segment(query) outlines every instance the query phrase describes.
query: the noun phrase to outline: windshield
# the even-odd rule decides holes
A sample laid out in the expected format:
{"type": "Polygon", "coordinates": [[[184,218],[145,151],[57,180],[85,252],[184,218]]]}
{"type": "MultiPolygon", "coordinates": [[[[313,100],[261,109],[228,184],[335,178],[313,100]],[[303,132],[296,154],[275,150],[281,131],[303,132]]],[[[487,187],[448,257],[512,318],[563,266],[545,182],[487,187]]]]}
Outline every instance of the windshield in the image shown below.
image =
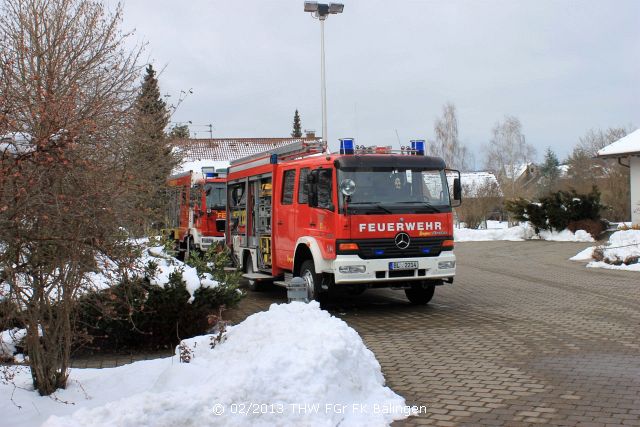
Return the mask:
{"type": "Polygon", "coordinates": [[[206,201],[206,207],[209,209],[215,209],[217,210],[226,208],[226,185],[223,183],[205,183],[206,201]]]}
{"type": "MultiPolygon", "coordinates": [[[[356,169],[342,169],[338,171],[338,184],[346,180],[352,180],[355,184],[355,189],[347,203],[350,213],[376,213],[380,210],[387,212],[414,212],[418,213],[443,211],[450,208],[450,201],[446,176],[443,170],[402,169],[380,168],[360,168],[356,169]]],[[[344,204],[344,198],[341,194],[339,197],[341,210],[344,204]]]]}

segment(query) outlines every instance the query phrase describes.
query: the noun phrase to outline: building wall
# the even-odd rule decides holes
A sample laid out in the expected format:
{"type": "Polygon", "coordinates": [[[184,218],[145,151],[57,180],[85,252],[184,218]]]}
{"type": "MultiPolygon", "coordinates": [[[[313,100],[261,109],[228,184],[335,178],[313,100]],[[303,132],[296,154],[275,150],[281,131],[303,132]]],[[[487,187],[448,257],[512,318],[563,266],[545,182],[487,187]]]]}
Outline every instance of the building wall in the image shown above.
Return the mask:
{"type": "Polygon", "coordinates": [[[631,204],[631,210],[632,220],[633,224],[640,225],[640,157],[636,156],[630,158],[630,176],[631,204]]]}

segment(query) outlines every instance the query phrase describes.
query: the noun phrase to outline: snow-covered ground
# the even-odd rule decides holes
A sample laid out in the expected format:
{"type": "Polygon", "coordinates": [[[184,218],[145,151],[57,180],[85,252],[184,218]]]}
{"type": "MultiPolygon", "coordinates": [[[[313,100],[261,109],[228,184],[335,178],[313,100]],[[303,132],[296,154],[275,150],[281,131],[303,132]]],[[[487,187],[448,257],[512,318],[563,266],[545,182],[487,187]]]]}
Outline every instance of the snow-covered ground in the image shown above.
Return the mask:
{"type": "Polygon", "coordinates": [[[112,369],[72,369],[68,389],[57,392],[55,398],[38,396],[32,389],[27,368],[18,368],[14,382],[17,388],[0,382],[0,411],[3,425],[18,427],[45,425],[49,427],[70,426],[291,426],[383,426],[421,410],[407,407],[404,399],[385,386],[380,365],[357,333],[344,322],[321,310],[317,303],[306,304],[296,302],[289,304],[273,304],[267,312],[256,313],[228,331],[225,340],[211,349],[211,336],[196,337],[185,342],[192,351],[191,363],[181,363],[178,356],[135,363],[112,369]]]}
{"type": "MultiPolygon", "coordinates": [[[[210,288],[218,286],[218,282],[214,280],[210,274],[199,275],[196,269],[167,254],[162,246],[150,246],[148,239],[141,239],[135,242],[141,247],[141,255],[136,261],[136,265],[128,272],[129,278],[145,274],[145,267],[153,262],[156,267],[153,277],[149,277],[151,284],[163,287],[167,284],[172,273],[180,271],[187,290],[190,295],[190,302],[194,301],[194,295],[199,287],[210,288]]],[[[101,268],[101,272],[91,273],[86,276],[87,280],[86,285],[82,291],[86,292],[104,289],[117,283],[119,275],[117,267],[108,259],[100,259],[99,264],[101,268]]],[[[16,353],[16,344],[27,334],[25,329],[17,329],[0,331],[0,359],[8,359],[13,356],[18,361],[23,360],[23,356],[16,353]]],[[[8,288],[0,287],[0,300],[2,300],[8,292],[8,288]]]]}
{"type": "Polygon", "coordinates": [[[588,261],[587,267],[594,268],[600,268],[621,270],[640,271],[640,263],[629,263],[637,257],[640,257],[640,230],[624,230],[613,233],[610,237],[608,242],[603,246],[595,246],[587,248],[570,259],[574,261],[588,261]],[[597,248],[601,248],[605,260],[599,261],[595,260],[593,256],[594,252],[597,248]],[[629,262],[627,266],[624,261],[629,262]],[[620,265],[614,265],[621,263],[620,265]]]}
{"type": "Polygon", "coordinates": [[[549,241],[584,242],[594,242],[593,237],[587,232],[583,230],[578,230],[574,233],[568,230],[564,230],[560,232],[542,230],[538,236],[536,236],[533,228],[527,223],[522,224],[512,227],[508,227],[507,222],[487,221],[487,229],[454,228],[454,240],[457,242],[482,241],[495,241],[499,240],[512,241],[522,241],[537,238],[549,241]]]}

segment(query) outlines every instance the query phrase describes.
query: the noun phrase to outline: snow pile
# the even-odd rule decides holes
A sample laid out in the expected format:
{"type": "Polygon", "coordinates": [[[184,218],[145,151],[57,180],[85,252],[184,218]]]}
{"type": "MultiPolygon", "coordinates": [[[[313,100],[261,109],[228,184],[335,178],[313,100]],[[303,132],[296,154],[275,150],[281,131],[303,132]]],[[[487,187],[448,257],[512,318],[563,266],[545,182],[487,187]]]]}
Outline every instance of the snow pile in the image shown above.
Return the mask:
{"type": "Polygon", "coordinates": [[[640,230],[625,230],[613,233],[610,237],[608,242],[603,246],[599,246],[590,247],[582,251],[570,259],[574,261],[589,261],[586,267],[636,271],[640,271],[640,263],[637,261],[640,256],[640,230]],[[597,258],[602,260],[593,259],[595,250],[597,258]],[[600,256],[596,253],[602,251],[600,256]]]}
{"type": "Polygon", "coordinates": [[[342,321],[321,310],[316,302],[272,305],[268,311],[254,314],[240,324],[229,329],[226,340],[211,349],[210,336],[198,337],[184,342],[193,349],[191,363],[179,363],[178,357],[145,361],[110,369],[72,369],[68,389],[59,391],[56,400],[40,396],[31,389],[28,369],[19,370],[15,380],[18,389],[0,382],[0,410],[7,425],[19,426],[38,425],[46,418],[45,426],[143,426],[216,425],[233,426],[256,425],[382,426],[407,417],[412,411],[405,406],[404,399],[385,386],[379,363],[357,333],[342,321]],[[9,399],[12,392],[15,403],[20,409],[9,399]]]}
{"type": "Polygon", "coordinates": [[[147,266],[149,262],[153,262],[157,267],[154,275],[150,279],[151,284],[163,287],[168,283],[171,275],[178,271],[182,271],[182,277],[186,285],[186,288],[190,295],[189,303],[193,301],[196,290],[201,287],[206,288],[212,288],[220,285],[210,274],[206,273],[201,277],[198,274],[196,268],[190,266],[167,254],[161,245],[156,247],[150,247],[145,249],[140,259],[139,263],[147,266]]]}
{"type": "Polygon", "coordinates": [[[459,228],[454,229],[454,240],[457,242],[482,241],[522,241],[535,238],[551,241],[574,242],[594,242],[593,237],[587,232],[583,230],[577,230],[575,234],[569,230],[564,230],[560,232],[541,230],[539,236],[536,235],[534,229],[527,222],[514,227],[502,228],[474,229],[459,228]]]}
{"type": "Polygon", "coordinates": [[[544,240],[552,241],[573,242],[593,242],[595,241],[591,235],[591,234],[584,230],[578,230],[574,233],[567,229],[560,232],[541,230],[540,233],[540,238],[544,240]]]}
{"type": "MultiPolygon", "coordinates": [[[[149,278],[151,284],[163,287],[169,283],[169,279],[172,274],[178,271],[182,273],[182,277],[186,285],[186,288],[190,295],[190,303],[194,298],[194,294],[198,288],[203,287],[205,288],[218,286],[218,282],[214,280],[209,274],[205,274],[201,277],[199,277],[197,270],[181,261],[167,254],[163,246],[148,246],[148,239],[142,239],[136,242],[141,248],[141,255],[137,260],[134,268],[127,272],[130,277],[138,277],[145,274],[145,268],[152,263],[156,266],[153,276],[149,278]]],[[[86,277],[94,289],[105,289],[117,282],[119,275],[117,266],[107,259],[99,260],[100,272],[95,273],[91,273],[86,277]]]]}

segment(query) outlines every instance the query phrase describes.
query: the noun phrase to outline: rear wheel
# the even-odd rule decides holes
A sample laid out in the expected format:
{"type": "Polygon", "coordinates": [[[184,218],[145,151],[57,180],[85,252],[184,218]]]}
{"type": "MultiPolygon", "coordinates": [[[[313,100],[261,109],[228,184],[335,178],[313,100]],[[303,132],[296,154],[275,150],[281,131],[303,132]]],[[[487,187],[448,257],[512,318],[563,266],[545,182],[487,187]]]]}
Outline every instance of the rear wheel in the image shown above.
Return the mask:
{"type": "Polygon", "coordinates": [[[410,289],[405,289],[405,293],[410,302],[415,305],[424,305],[430,302],[433,297],[435,289],[435,284],[426,282],[422,282],[412,285],[410,289]]]}

